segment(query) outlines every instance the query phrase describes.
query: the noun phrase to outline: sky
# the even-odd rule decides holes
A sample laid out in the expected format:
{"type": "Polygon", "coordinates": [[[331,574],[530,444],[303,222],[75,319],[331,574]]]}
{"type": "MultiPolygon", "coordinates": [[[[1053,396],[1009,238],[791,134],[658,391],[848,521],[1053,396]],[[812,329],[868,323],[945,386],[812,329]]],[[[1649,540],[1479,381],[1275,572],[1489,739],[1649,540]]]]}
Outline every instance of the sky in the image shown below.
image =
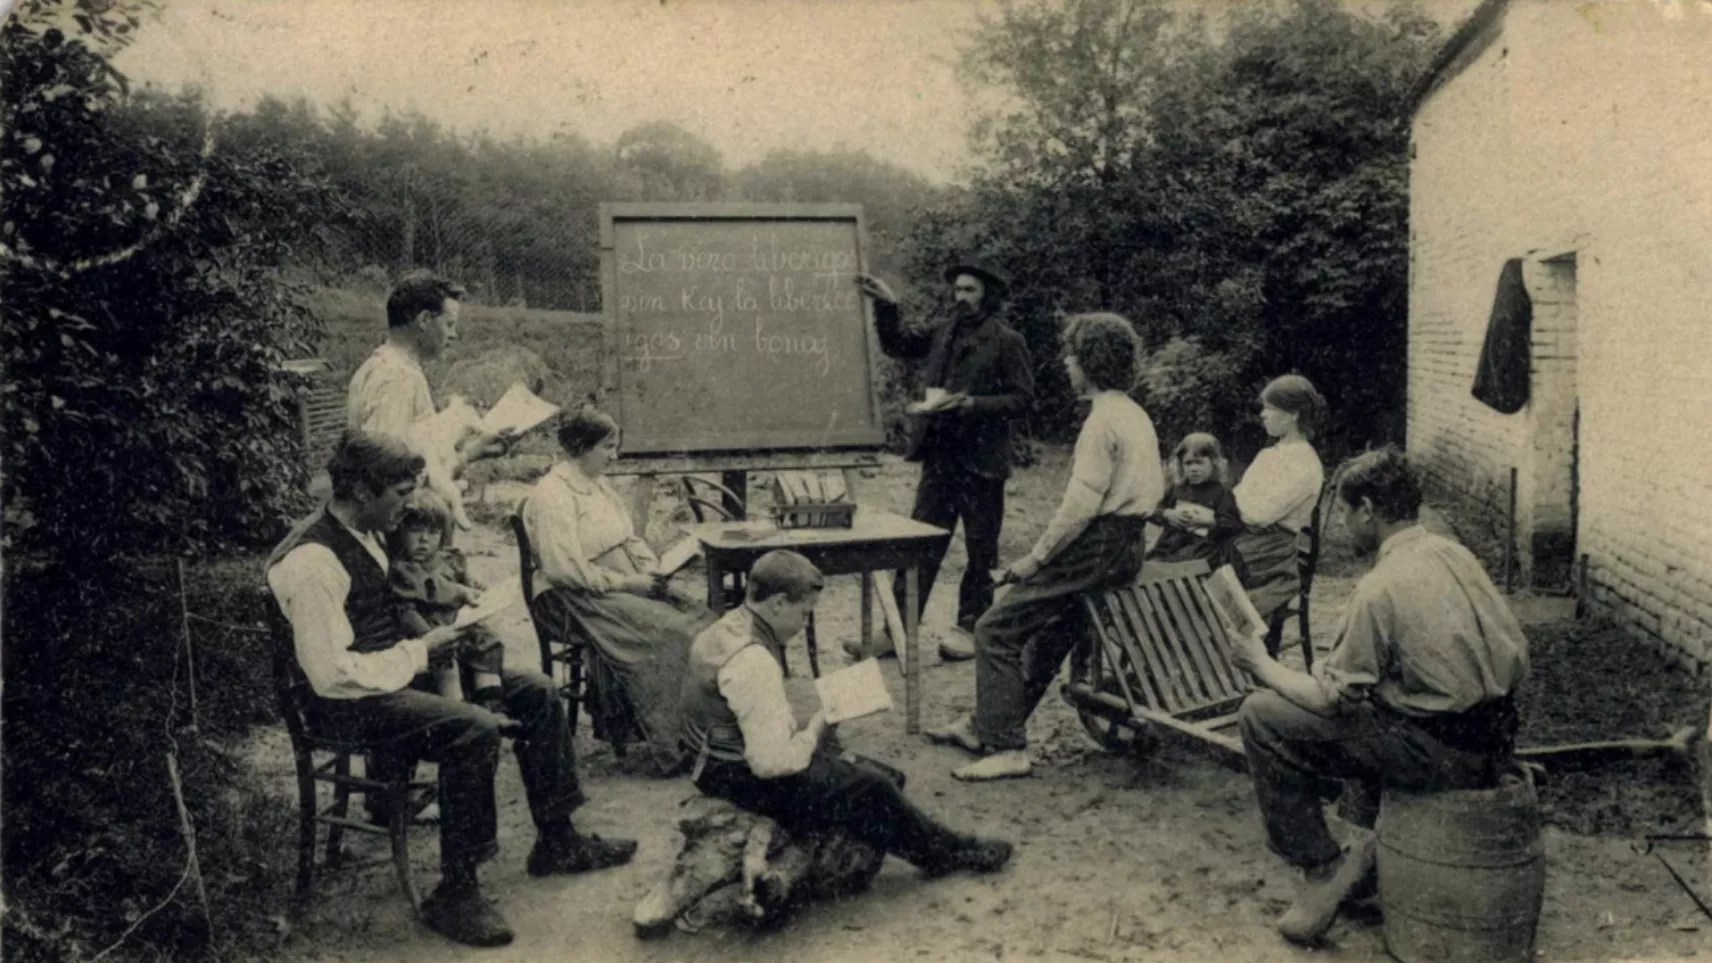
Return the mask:
{"type": "MultiPolygon", "coordinates": [[[[742,166],[777,148],[859,148],[940,182],[954,180],[969,159],[964,140],[974,103],[952,67],[956,49],[978,22],[976,0],[272,0],[165,0],[163,12],[116,61],[133,79],[174,87],[199,83],[221,108],[243,108],[265,93],[330,105],[346,97],[370,120],[384,107],[417,111],[458,130],[549,137],[571,131],[598,143],[612,143],[625,129],[654,120],[672,121],[710,141],[731,166],[742,166]]],[[[1475,0],[1431,0],[1426,5],[1442,22],[1453,23],[1475,0]]]]}

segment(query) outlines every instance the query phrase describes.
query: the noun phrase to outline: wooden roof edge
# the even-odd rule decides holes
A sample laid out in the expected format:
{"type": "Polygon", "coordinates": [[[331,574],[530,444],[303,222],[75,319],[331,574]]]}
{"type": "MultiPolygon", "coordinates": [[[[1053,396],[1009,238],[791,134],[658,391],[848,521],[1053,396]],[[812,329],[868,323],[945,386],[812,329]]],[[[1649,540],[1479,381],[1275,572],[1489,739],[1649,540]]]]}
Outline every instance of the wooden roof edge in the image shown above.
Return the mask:
{"type": "Polygon", "coordinates": [[[1435,55],[1425,73],[1416,82],[1408,95],[1409,116],[1413,117],[1420,109],[1428,97],[1447,81],[1461,72],[1466,63],[1461,57],[1489,28],[1498,22],[1511,4],[1512,0],[1482,0],[1435,55]]]}

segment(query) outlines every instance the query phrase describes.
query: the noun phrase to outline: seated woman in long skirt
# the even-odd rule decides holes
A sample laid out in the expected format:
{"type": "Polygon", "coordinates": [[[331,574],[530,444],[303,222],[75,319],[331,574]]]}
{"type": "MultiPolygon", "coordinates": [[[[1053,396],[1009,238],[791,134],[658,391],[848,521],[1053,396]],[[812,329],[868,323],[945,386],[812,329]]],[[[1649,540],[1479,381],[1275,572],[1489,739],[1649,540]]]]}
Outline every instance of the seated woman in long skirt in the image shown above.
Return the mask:
{"type": "Polygon", "coordinates": [[[596,738],[617,744],[640,743],[650,765],[663,776],[682,769],[678,738],[678,697],[691,642],[713,616],[697,603],[668,593],[655,553],[634,530],[627,508],[604,475],[619,453],[619,429],[614,419],[594,407],[586,407],[563,418],[556,434],[564,455],[536,485],[521,510],[543,582],[530,606],[539,626],[566,639],[585,639],[589,644],[591,675],[587,703],[596,738]]]}
{"type": "Polygon", "coordinates": [[[1324,485],[1324,468],[1310,440],[1326,415],[1326,402],[1308,379],[1298,375],[1284,375],[1269,382],[1260,394],[1262,425],[1276,443],[1260,451],[1232,492],[1245,529],[1231,540],[1227,556],[1259,614],[1265,619],[1297,596],[1301,584],[1297,567],[1297,539],[1310,522],[1324,485]]]}

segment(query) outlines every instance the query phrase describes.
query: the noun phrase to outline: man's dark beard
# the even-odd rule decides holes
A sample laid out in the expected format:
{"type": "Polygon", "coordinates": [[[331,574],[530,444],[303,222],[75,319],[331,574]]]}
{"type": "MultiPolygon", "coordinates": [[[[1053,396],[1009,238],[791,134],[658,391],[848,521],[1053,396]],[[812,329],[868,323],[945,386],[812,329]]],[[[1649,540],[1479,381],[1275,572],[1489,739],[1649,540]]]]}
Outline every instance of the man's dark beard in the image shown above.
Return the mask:
{"type": "Polygon", "coordinates": [[[975,318],[980,312],[980,308],[971,305],[964,301],[958,301],[953,304],[952,313],[953,319],[960,323],[975,318]]]}

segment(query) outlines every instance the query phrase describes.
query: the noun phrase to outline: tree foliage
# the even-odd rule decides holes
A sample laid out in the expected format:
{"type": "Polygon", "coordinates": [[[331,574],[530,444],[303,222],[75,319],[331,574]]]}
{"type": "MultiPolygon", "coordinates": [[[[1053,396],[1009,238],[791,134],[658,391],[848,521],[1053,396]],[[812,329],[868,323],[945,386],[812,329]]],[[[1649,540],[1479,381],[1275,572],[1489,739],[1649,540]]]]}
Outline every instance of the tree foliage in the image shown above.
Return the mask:
{"type": "Polygon", "coordinates": [[[1056,367],[1056,315],[1080,310],[1109,309],[1129,315],[1155,353],[1141,391],[1168,439],[1192,429],[1253,436],[1252,398],[1265,377],[1295,369],[1317,381],[1333,406],[1334,448],[1393,434],[1402,403],[1407,269],[1407,92],[1432,50],[1437,27],[1409,6],[1373,20],[1325,0],[1233,7],[1220,32],[1158,0],[1070,0],[1064,3],[1010,2],[984,21],[961,58],[965,73],[999,95],[974,128],[982,165],[966,193],[917,221],[905,251],[914,275],[932,278],[950,256],[979,252],[1015,269],[1015,314],[1033,346],[1046,400],[1037,416],[1048,434],[1073,428],[1075,406],[1056,367]]]}
{"type": "Polygon", "coordinates": [[[269,146],[223,144],[219,122],[195,96],[129,95],[126,83],[91,42],[131,24],[135,16],[110,3],[76,7],[91,26],[83,37],[42,26],[60,5],[50,1],[27,8],[5,26],[0,61],[6,82],[0,174],[5,200],[0,259],[8,306],[4,318],[4,499],[10,513],[6,549],[80,564],[261,538],[288,511],[299,459],[293,440],[290,387],[277,372],[281,361],[309,353],[317,326],[279,275],[287,260],[306,256],[318,241],[314,225],[335,225],[338,213],[319,175],[269,146]]]}

